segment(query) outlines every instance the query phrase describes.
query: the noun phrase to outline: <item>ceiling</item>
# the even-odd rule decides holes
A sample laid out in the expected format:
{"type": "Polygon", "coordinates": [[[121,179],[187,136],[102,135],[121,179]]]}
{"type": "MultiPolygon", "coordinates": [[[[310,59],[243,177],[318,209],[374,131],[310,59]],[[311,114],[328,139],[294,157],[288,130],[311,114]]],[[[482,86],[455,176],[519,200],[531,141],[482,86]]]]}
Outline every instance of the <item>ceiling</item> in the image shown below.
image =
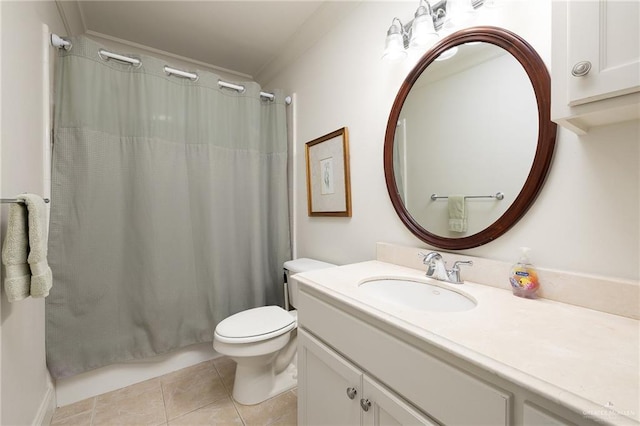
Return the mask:
{"type": "Polygon", "coordinates": [[[77,1],[78,10],[84,28],[81,32],[145,46],[252,77],[258,74],[295,40],[297,34],[314,14],[318,12],[325,1],[300,0],[292,1],[222,1],[218,0],[204,1],[131,1],[77,1]]]}

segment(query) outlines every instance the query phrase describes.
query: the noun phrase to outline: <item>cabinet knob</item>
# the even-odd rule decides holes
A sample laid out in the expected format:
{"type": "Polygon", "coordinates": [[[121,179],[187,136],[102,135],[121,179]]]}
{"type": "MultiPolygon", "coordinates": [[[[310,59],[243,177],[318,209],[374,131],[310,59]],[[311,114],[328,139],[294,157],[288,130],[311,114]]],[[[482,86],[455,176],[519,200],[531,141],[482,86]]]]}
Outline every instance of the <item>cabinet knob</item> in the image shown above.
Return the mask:
{"type": "Polygon", "coordinates": [[[589,61],[583,61],[576,63],[572,69],[571,74],[575,77],[581,77],[586,75],[590,72],[592,65],[589,61]]]}
{"type": "Polygon", "coordinates": [[[352,387],[348,387],[346,390],[347,395],[349,399],[353,400],[356,397],[357,393],[357,392],[356,388],[352,387]]]}
{"type": "Polygon", "coordinates": [[[366,412],[368,411],[372,404],[371,403],[368,399],[364,399],[364,398],[360,400],[360,402],[361,408],[366,412]]]}

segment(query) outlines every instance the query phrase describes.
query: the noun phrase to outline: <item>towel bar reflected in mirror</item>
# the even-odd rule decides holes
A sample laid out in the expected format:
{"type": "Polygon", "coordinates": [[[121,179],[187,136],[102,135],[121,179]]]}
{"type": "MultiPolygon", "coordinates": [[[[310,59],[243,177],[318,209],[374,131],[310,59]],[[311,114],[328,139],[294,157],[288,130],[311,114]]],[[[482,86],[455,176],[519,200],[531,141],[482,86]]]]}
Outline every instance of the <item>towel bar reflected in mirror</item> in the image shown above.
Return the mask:
{"type": "MultiPolygon", "coordinates": [[[[505,195],[501,192],[497,192],[496,194],[492,195],[484,195],[468,196],[464,196],[465,199],[474,198],[490,198],[499,200],[503,200],[505,195]]],[[[438,196],[438,195],[434,193],[430,195],[430,199],[434,201],[438,199],[446,199],[450,197],[446,196],[438,196]]]]}

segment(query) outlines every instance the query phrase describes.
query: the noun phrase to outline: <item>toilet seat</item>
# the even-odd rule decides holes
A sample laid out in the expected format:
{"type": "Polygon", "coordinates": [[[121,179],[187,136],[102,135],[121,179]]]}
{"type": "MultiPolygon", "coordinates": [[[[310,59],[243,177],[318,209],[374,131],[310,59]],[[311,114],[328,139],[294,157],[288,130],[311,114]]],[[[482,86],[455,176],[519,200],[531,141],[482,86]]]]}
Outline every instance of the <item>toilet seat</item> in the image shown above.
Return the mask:
{"type": "Polygon", "coordinates": [[[225,319],[218,324],[215,330],[215,336],[218,341],[226,343],[251,343],[269,339],[284,334],[296,327],[297,323],[295,316],[278,306],[264,306],[243,311],[235,314],[225,319]]]}

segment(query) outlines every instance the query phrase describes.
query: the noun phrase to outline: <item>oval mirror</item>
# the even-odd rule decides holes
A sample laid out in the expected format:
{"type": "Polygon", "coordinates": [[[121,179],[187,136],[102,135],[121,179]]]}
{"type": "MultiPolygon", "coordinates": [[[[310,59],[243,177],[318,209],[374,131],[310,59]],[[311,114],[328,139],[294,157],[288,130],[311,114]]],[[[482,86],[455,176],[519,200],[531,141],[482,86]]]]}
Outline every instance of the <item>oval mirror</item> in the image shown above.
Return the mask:
{"type": "Polygon", "coordinates": [[[428,244],[445,249],[467,249],[488,243],[503,234],[519,220],[533,203],[543,184],[552,160],[556,135],[556,125],[550,121],[550,77],[543,61],[531,46],[519,36],[506,30],[493,27],[476,27],[459,31],[442,40],[423,56],[404,81],[394,102],[386,129],[384,149],[384,166],[386,183],[392,203],[400,218],[412,233],[428,244]]]}

